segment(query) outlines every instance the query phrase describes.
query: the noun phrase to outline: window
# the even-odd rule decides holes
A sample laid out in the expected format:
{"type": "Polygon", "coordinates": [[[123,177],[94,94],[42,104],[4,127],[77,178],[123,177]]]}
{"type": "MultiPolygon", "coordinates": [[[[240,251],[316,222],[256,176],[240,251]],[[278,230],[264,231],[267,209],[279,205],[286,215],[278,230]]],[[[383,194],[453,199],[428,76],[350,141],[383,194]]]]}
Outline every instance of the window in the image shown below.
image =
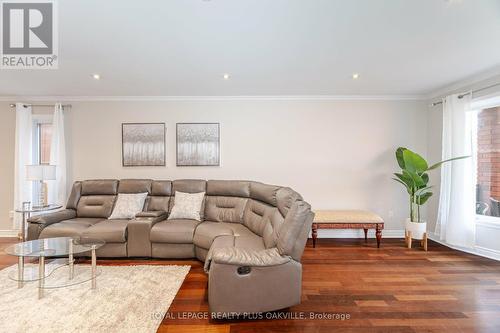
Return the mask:
{"type": "Polygon", "coordinates": [[[50,151],[52,136],[52,124],[48,123],[40,123],[37,125],[38,143],[38,148],[37,146],[38,154],[38,164],[50,164],[50,151]]]}
{"type": "Polygon", "coordinates": [[[33,153],[32,158],[33,164],[50,164],[50,149],[52,137],[52,116],[43,114],[34,114],[33,117],[33,130],[32,134],[33,142],[33,153]]]}
{"type": "Polygon", "coordinates": [[[477,115],[477,143],[476,147],[477,165],[476,205],[476,214],[500,218],[500,107],[494,107],[481,110],[477,115]]]}
{"type": "MultiPolygon", "coordinates": [[[[32,143],[33,141],[32,158],[33,164],[50,164],[50,152],[52,136],[52,116],[43,114],[35,114],[33,116],[33,120],[32,143]]],[[[38,195],[40,192],[40,182],[33,182],[32,202],[38,202],[38,195]]]]}

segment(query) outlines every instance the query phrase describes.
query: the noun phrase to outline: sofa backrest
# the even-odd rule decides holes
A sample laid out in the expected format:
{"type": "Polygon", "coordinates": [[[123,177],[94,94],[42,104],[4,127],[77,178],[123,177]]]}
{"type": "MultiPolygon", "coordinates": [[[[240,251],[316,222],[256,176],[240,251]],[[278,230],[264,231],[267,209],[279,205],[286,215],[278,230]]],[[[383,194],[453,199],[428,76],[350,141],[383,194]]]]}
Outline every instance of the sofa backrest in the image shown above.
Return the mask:
{"type": "MultiPolygon", "coordinates": [[[[118,190],[118,180],[87,180],[80,183],[80,185],[75,187],[80,190],[80,196],[76,206],[77,217],[85,217],[106,218],[111,215],[118,190]]],[[[74,204],[72,197],[75,198],[78,194],[70,195],[71,204],[74,204]]]]}
{"type": "Polygon", "coordinates": [[[250,187],[250,199],[245,209],[244,218],[244,224],[255,233],[263,238],[266,248],[276,247],[278,239],[278,232],[285,221],[285,217],[292,204],[296,201],[302,199],[298,193],[289,188],[255,182],[251,182],[250,187]]]}
{"type": "Polygon", "coordinates": [[[145,211],[162,211],[169,212],[171,199],[172,194],[172,182],[167,180],[153,180],[151,186],[151,190],[150,194],[147,199],[145,205],[145,211]]]}
{"type": "Polygon", "coordinates": [[[250,182],[246,181],[218,180],[208,180],[207,184],[205,204],[205,219],[211,221],[220,222],[243,223],[244,210],[250,195],[250,182]]]}

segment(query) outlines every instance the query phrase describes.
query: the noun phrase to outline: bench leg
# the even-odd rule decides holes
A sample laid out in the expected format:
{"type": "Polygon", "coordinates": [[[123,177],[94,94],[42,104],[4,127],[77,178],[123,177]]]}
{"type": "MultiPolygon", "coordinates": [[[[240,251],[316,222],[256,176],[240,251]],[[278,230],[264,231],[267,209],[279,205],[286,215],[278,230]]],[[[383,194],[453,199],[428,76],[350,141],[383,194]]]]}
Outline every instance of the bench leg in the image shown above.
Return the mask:
{"type": "Polygon", "coordinates": [[[380,246],[382,235],[381,229],[377,225],[376,231],[377,247],[378,248],[380,248],[380,246]]]}
{"type": "Polygon", "coordinates": [[[366,244],[367,240],[367,237],[368,229],[365,228],[364,230],[365,242],[366,244]]]}
{"type": "Polygon", "coordinates": [[[314,249],[316,245],[317,233],[317,226],[314,222],[312,225],[312,235],[313,247],[314,249]]]}

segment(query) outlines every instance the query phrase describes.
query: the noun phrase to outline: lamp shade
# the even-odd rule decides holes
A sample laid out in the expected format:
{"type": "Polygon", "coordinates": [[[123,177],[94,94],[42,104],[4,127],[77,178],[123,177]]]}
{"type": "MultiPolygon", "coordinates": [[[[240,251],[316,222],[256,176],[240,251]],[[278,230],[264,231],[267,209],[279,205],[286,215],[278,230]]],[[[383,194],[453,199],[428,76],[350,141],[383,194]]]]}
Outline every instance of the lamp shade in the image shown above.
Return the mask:
{"type": "Polygon", "coordinates": [[[27,165],[26,168],[26,174],[27,180],[35,181],[40,180],[55,180],[56,178],[56,166],[54,165],[27,165]]]}

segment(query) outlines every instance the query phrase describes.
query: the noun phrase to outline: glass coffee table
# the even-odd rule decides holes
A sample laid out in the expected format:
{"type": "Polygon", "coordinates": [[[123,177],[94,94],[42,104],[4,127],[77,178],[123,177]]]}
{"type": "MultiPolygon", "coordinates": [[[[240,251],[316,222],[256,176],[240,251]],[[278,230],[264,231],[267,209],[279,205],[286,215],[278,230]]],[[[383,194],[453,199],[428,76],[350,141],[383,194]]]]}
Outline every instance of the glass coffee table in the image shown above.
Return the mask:
{"type": "Polygon", "coordinates": [[[43,297],[45,289],[65,287],[91,281],[92,290],[96,288],[96,278],[101,272],[96,263],[96,249],[106,244],[103,240],[81,237],[58,237],[56,238],[39,239],[20,243],[9,246],[4,250],[7,254],[18,257],[18,269],[9,273],[9,278],[18,282],[18,288],[22,288],[26,282],[31,282],[38,281],[38,286],[39,298],[43,297]],[[74,265],[74,254],[81,254],[86,252],[90,252],[91,258],[91,266],[90,270],[85,266],[74,265]],[[33,266],[25,267],[24,262],[25,257],[34,258],[38,258],[38,267],[33,266]],[[51,279],[50,278],[56,270],[64,270],[68,270],[65,278],[51,279]]]}

